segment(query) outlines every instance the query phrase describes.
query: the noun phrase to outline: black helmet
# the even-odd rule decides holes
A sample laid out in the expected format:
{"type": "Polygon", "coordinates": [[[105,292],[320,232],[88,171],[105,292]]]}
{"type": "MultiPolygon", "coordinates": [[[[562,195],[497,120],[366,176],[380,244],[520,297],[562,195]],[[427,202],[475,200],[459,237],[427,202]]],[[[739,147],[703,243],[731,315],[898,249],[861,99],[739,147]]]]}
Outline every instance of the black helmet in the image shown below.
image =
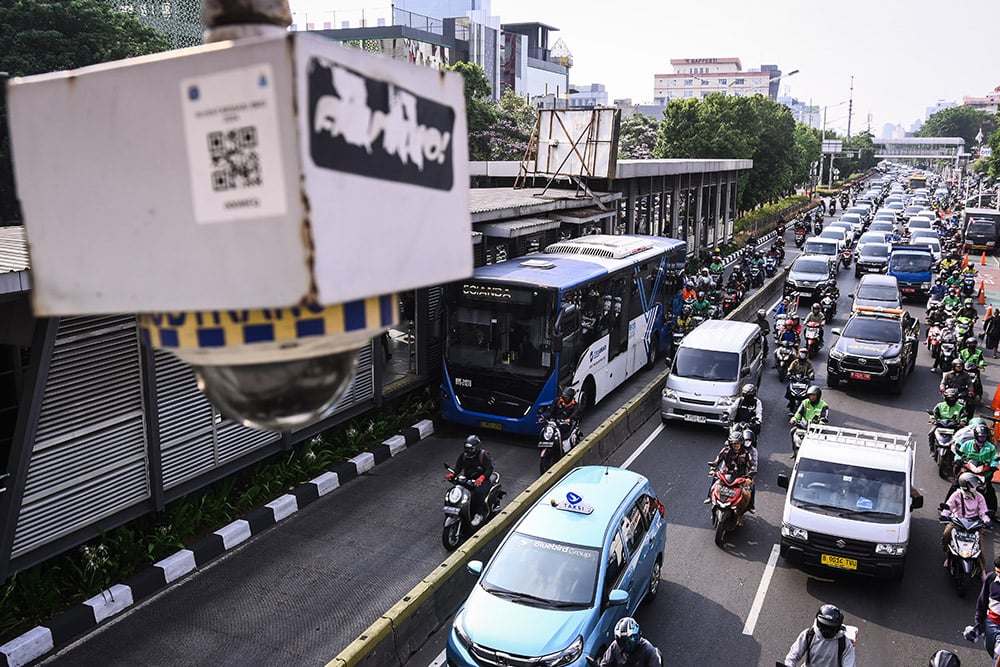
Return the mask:
{"type": "Polygon", "coordinates": [[[810,385],[806,392],[807,397],[811,397],[815,394],[817,402],[822,396],[822,391],[820,387],[816,385],[810,385]]]}
{"type": "Polygon", "coordinates": [[[728,442],[730,445],[737,444],[744,444],[745,436],[744,438],[743,430],[737,427],[733,427],[730,431],[728,437],[728,442]]]}
{"type": "Polygon", "coordinates": [[[682,308],[682,314],[685,315],[690,315],[692,311],[692,307],[688,305],[684,305],[682,308]]]}
{"type": "Polygon", "coordinates": [[[842,628],[844,619],[844,615],[838,607],[828,604],[824,604],[820,608],[816,616],[816,623],[822,635],[826,638],[833,638],[842,628]]]}
{"type": "Polygon", "coordinates": [[[575,398],[576,390],[572,387],[566,387],[562,392],[561,396],[566,402],[571,401],[575,398]]]}
{"type": "Polygon", "coordinates": [[[987,442],[989,437],[989,431],[986,425],[982,423],[978,423],[974,428],[974,438],[977,443],[981,445],[987,442]]]}
{"type": "Polygon", "coordinates": [[[945,390],[944,394],[944,398],[946,402],[950,405],[954,405],[958,398],[959,392],[957,388],[951,387],[945,390]]]}
{"type": "Polygon", "coordinates": [[[638,623],[632,617],[623,617],[615,626],[614,630],[616,642],[621,650],[626,653],[630,653],[636,649],[640,642],[641,635],[638,623]]]}
{"type": "Polygon", "coordinates": [[[756,386],[752,383],[747,383],[741,388],[741,393],[744,398],[755,398],[757,393],[756,386]]]}
{"type": "Polygon", "coordinates": [[[475,435],[471,435],[466,438],[464,445],[464,453],[467,458],[472,458],[478,455],[481,445],[481,441],[479,437],[475,435]]]}
{"type": "Polygon", "coordinates": [[[929,663],[929,667],[961,667],[961,660],[952,652],[944,649],[942,649],[935,652],[931,657],[929,663]]]}

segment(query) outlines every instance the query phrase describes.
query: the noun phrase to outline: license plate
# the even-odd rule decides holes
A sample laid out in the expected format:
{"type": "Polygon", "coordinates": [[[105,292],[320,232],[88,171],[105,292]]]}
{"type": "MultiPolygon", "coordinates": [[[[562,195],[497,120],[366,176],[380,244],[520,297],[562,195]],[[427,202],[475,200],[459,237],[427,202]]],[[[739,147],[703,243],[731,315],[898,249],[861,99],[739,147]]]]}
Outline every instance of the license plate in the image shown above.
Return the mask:
{"type": "Polygon", "coordinates": [[[825,554],[821,554],[821,564],[842,569],[857,570],[858,560],[825,554]]]}
{"type": "Polygon", "coordinates": [[[457,515],[459,512],[459,508],[451,506],[443,506],[443,512],[448,515],[457,515]]]}
{"type": "Polygon", "coordinates": [[[915,288],[905,288],[905,287],[901,289],[901,292],[905,294],[910,294],[915,293],[915,288]]]}
{"type": "Polygon", "coordinates": [[[855,372],[853,370],[850,374],[850,379],[863,380],[867,381],[871,379],[871,375],[868,373],[855,372]]]}
{"type": "Polygon", "coordinates": [[[501,431],[503,430],[503,425],[495,422],[481,421],[480,423],[480,427],[483,428],[501,431]]]}
{"type": "Polygon", "coordinates": [[[704,415],[686,414],[684,416],[684,420],[690,422],[705,423],[707,418],[704,415]]]}

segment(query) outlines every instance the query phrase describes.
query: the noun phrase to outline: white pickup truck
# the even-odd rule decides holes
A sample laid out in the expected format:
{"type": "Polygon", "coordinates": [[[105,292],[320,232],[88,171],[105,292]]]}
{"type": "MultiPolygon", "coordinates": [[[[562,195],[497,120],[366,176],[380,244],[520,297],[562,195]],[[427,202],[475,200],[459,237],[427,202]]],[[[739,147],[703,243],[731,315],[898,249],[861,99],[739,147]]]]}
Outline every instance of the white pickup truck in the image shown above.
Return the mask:
{"type": "Polygon", "coordinates": [[[901,435],[814,424],[810,425],[800,448],[791,476],[779,474],[778,485],[787,489],[782,521],[780,552],[782,557],[804,565],[869,575],[898,581],[902,578],[910,533],[911,511],[923,506],[923,497],[914,492],[914,441],[910,434],[901,435]]]}

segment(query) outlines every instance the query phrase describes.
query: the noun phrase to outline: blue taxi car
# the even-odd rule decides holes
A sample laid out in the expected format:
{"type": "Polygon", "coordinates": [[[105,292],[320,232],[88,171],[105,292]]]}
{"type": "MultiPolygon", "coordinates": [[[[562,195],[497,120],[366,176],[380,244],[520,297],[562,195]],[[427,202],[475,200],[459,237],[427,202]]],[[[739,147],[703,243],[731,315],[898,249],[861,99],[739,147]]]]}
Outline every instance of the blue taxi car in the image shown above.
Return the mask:
{"type": "Polygon", "coordinates": [[[512,667],[586,665],[586,656],[599,657],[613,640],[614,625],[622,617],[631,616],[642,601],[654,597],[658,589],[666,539],[665,512],[648,479],[632,471],[613,467],[593,466],[573,469],[518,520],[487,564],[472,560],[467,568],[480,579],[456,615],[450,632],[446,652],[449,665],[512,667]]]}

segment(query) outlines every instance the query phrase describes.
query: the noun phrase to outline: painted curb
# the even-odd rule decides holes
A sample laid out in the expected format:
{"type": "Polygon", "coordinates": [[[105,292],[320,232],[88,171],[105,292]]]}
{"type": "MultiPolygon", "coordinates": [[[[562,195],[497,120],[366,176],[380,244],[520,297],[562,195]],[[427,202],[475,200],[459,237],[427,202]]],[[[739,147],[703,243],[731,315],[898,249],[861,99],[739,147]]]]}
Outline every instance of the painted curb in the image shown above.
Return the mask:
{"type": "Polygon", "coordinates": [[[47,624],[37,626],[0,646],[0,667],[22,667],[69,643],[197,569],[206,565],[229,550],[272,527],[304,507],[335,490],[348,481],[372,469],[378,464],[400,453],[434,433],[433,420],[422,420],[365,452],[262,506],[184,549],[131,576],[124,581],[52,618],[47,624]]]}

